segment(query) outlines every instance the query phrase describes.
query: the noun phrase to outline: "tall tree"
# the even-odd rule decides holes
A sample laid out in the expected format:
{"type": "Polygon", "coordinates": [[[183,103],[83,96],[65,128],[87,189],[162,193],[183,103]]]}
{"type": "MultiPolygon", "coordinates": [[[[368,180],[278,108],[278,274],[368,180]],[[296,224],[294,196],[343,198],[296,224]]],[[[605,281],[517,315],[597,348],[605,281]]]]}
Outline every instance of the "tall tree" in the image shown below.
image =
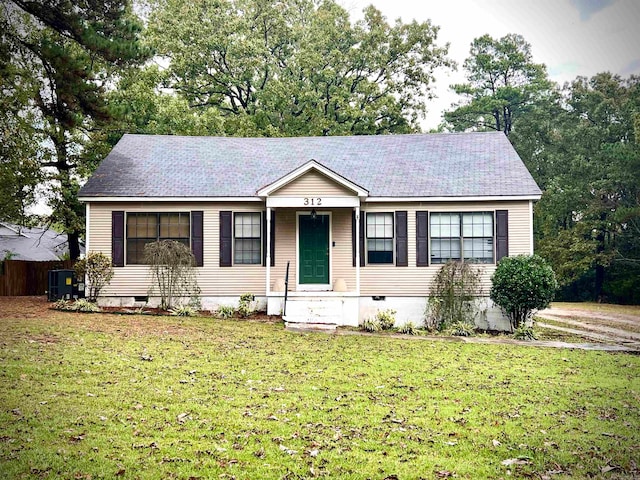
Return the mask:
{"type": "Polygon", "coordinates": [[[613,295],[618,301],[633,295],[640,301],[640,289],[614,292],[607,282],[607,271],[625,271],[628,279],[635,277],[640,280],[640,176],[640,148],[634,126],[640,107],[640,77],[633,76],[627,79],[607,73],[602,73],[590,78],[578,78],[564,89],[564,120],[559,123],[554,142],[549,149],[561,165],[550,182],[536,210],[540,216],[541,236],[539,242],[540,252],[552,261],[562,280],[567,284],[587,274],[593,274],[592,298],[599,299],[613,295]]]}
{"type": "Polygon", "coordinates": [[[0,4],[0,38],[4,55],[2,70],[10,73],[7,83],[21,86],[21,97],[15,94],[12,109],[12,116],[3,116],[3,122],[11,118],[32,119],[21,124],[21,133],[38,139],[35,155],[24,149],[23,157],[36,158],[49,190],[48,200],[53,212],[49,221],[61,224],[68,237],[71,258],[77,258],[80,252],[79,239],[84,229],[83,209],[77,200],[79,181],[89,173],[95,165],[99,126],[111,118],[104,102],[105,85],[111,80],[108,69],[142,58],[144,54],[137,41],[140,30],[139,24],[131,14],[126,0],[85,0],[77,3],[67,0],[14,0],[0,4]]]}
{"type": "Polygon", "coordinates": [[[418,130],[418,117],[423,114],[436,67],[448,64],[445,47],[436,46],[437,28],[429,22],[404,24],[398,20],[393,26],[373,7],[367,7],[363,21],[351,24],[347,12],[332,0],[288,0],[281,2],[262,0],[198,0],[191,2],[176,0],[157,0],[149,18],[149,31],[154,47],[168,64],[162,85],[178,92],[196,109],[214,108],[223,116],[223,133],[231,135],[321,135],[405,132],[418,130]]]}
{"type": "Polygon", "coordinates": [[[551,91],[551,85],[547,78],[546,67],[542,64],[533,63],[530,44],[520,35],[509,34],[497,40],[488,35],[483,35],[472,42],[469,56],[464,63],[468,82],[452,86],[453,90],[464,97],[463,101],[444,114],[446,124],[455,130],[467,130],[471,129],[503,131],[507,136],[511,133],[518,118],[531,108],[534,103],[551,91]]]}

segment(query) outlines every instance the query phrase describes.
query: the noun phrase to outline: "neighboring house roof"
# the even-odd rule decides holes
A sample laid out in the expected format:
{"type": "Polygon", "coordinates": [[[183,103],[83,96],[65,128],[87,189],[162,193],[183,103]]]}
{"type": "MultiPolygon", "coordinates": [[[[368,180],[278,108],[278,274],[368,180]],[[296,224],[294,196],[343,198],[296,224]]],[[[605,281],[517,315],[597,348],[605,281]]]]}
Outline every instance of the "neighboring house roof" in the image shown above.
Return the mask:
{"type": "Polygon", "coordinates": [[[0,222],[0,259],[8,256],[13,260],[43,261],[58,260],[68,252],[67,235],[56,232],[52,230],[39,227],[31,228],[22,227],[12,224],[4,222],[0,222]]]}
{"type": "Polygon", "coordinates": [[[257,138],[124,135],[81,190],[80,197],[255,197],[258,190],[273,183],[311,160],[315,161],[366,190],[374,197],[460,197],[491,196],[539,196],[541,192],[520,158],[503,132],[478,133],[463,133],[330,137],[257,138]]]}

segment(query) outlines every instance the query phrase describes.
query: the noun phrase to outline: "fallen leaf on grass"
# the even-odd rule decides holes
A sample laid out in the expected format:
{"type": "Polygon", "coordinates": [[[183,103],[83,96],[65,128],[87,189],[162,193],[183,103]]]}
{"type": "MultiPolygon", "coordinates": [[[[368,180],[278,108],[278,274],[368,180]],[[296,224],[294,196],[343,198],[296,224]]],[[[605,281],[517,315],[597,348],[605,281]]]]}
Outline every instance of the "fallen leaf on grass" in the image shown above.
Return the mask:
{"type": "Polygon", "coordinates": [[[435,473],[437,478],[449,478],[453,476],[455,475],[451,472],[446,470],[440,470],[435,473]]]}
{"type": "Polygon", "coordinates": [[[177,418],[178,423],[183,424],[189,419],[190,419],[189,413],[182,413],[178,415],[177,414],[176,420],[177,418]]]}
{"type": "Polygon", "coordinates": [[[76,443],[81,441],[84,440],[86,434],[82,433],[75,436],[71,436],[69,439],[71,442],[76,443]]]}
{"type": "Polygon", "coordinates": [[[621,467],[615,466],[607,465],[603,467],[601,467],[601,473],[607,473],[611,471],[619,469],[621,467]]]}
{"type": "Polygon", "coordinates": [[[280,450],[288,454],[289,455],[294,455],[298,452],[287,447],[281,444],[279,446],[280,450]]]}
{"type": "Polygon", "coordinates": [[[510,458],[512,459],[507,459],[502,461],[501,464],[506,466],[515,465],[523,465],[531,463],[525,458],[510,458]]]}

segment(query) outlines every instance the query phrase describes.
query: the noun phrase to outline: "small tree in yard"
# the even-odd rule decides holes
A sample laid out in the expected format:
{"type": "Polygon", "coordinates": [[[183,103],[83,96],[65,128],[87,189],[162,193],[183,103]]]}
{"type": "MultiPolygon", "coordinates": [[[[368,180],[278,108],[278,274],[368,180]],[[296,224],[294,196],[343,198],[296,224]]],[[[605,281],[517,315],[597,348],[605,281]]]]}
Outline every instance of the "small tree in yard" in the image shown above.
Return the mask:
{"type": "Polygon", "coordinates": [[[86,275],[87,285],[88,301],[95,302],[103,287],[109,284],[114,274],[111,259],[101,252],[89,252],[85,258],[78,261],[74,267],[77,277],[83,279],[86,275]]]}
{"type": "Polygon", "coordinates": [[[161,308],[167,310],[176,306],[174,302],[187,298],[191,300],[200,293],[196,277],[195,259],[189,248],[180,242],[172,240],[163,240],[146,244],[144,248],[144,260],[149,266],[152,283],[150,293],[156,286],[161,299],[161,308]]]}
{"type": "Polygon", "coordinates": [[[500,261],[492,278],[492,285],[490,297],[505,313],[509,318],[512,330],[524,326],[531,317],[534,311],[548,307],[554,296],[557,286],[557,282],[552,268],[543,258],[537,255],[528,256],[524,255],[505,257],[500,261]]]}

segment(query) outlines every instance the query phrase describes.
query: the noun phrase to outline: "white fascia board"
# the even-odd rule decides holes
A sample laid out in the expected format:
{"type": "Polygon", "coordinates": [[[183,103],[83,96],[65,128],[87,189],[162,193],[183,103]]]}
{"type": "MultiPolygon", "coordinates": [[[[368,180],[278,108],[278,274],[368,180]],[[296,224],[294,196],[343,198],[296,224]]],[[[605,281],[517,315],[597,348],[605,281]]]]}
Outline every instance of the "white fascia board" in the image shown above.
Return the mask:
{"type": "Polygon", "coordinates": [[[321,209],[324,207],[331,208],[344,207],[348,207],[352,208],[360,205],[360,201],[359,197],[324,197],[321,196],[317,197],[267,197],[266,202],[266,206],[269,208],[286,207],[292,207],[306,209],[321,209]]]}
{"type": "Polygon", "coordinates": [[[514,195],[510,196],[470,196],[448,197],[368,197],[362,200],[367,203],[377,203],[375,202],[385,203],[396,202],[394,203],[417,202],[469,202],[492,201],[529,201],[538,200],[542,197],[539,195],[529,195],[519,196],[514,195]]]}
{"type": "Polygon", "coordinates": [[[368,191],[338,174],[314,160],[310,161],[299,167],[272,183],[262,188],[256,192],[258,196],[264,197],[268,196],[275,191],[306,173],[312,169],[316,170],[328,177],[335,182],[352,191],[357,195],[367,197],[368,191]]]}
{"type": "Polygon", "coordinates": [[[79,200],[83,202],[264,202],[264,200],[258,197],[124,197],[118,196],[114,197],[103,196],[99,197],[79,197],[79,200]]]}

